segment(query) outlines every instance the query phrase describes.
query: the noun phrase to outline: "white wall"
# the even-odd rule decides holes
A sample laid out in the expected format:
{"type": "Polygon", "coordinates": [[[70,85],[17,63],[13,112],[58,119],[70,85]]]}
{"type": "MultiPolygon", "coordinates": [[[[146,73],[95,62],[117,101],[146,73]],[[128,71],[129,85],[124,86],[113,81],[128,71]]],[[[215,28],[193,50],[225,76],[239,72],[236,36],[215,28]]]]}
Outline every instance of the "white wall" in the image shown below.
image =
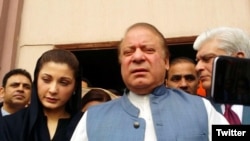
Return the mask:
{"type": "Polygon", "coordinates": [[[33,72],[33,68],[36,60],[40,55],[44,51],[51,48],[56,44],[83,43],[109,41],[115,41],[120,40],[126,28],[136,22],[148,22],[156,26],[167,37],[171,37],[190,36],[197,35],[206,29],[218,26],[234,26],[242,28],[250,33],[250,0],[24,0],[24,4],[22,16],[22,20],[18,50],[18,54],[16,64],[19,67],[23,67],[33,72]]]}

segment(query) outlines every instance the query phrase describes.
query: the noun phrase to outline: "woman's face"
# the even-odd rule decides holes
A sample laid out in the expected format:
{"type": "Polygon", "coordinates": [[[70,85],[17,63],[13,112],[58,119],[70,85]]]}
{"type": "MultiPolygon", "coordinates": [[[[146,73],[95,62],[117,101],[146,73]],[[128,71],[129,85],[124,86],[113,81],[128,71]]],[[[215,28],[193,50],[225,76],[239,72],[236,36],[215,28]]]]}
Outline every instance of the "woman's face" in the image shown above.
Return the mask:
{"type": "Polygon", "coordinates": [[[60,109],[64,109],[67,102],[70,98],[74,91],[75,85],[74,71],[66,64],[65,63],[47,62],[42,67],[38,75],[37,84],[38,97],[42,104],[45,109],[53,110],[60,109]]]}

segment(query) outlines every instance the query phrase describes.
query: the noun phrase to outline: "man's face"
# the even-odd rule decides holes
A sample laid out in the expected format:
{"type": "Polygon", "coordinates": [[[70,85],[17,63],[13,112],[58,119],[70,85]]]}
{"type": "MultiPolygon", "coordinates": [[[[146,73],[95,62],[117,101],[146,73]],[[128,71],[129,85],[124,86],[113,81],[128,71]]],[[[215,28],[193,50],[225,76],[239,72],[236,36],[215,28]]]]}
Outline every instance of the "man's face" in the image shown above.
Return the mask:
{"type": "Polygon", "coordinates": [[[196,70],[198,71],[200,80],[202,84],[202,87],[209,92],[211,88],[212,76],[212,72],[213,62],[214,58],[220,55],[227,55],[227,53],[223,50],[218,48],[219,42],[216,40],[213,40],[205,42],[197,52],[196,57],[197,61],[196,70]]]}
{"type": "Polygon", "coordinates": [[[189,62],[182,62],[175,64],[171,65],[170,69],[168,71],[168,77],[166,83],[168,87],[174,88],[178,88],[183,90],[191,94],[196,94],[196,92],[198,87],[199,81],[197,73],[195,69],[195,64],[193,64],[189,62]]]}
{"type": "Polygon", "coordinates": [[[16,106],[18,107],[23,106],[23,107],[27,105],[29,103],[31,94],[31,83],[29,79],[26,76],[19,74],[11,76],[9,79],[8,79],[5,87],[3,88],[1,88],[1,93],[3,96],[4,103],[6,103],[6,104],[14,107],[16,106]]]}
{"type": "Polygon", "coordinates": [[[84,81],[81,81],[81,84],[82,88],[88,88],[88,83],[84,81]]]}
{"type": "Polygon", "coordinates": [[[165,60],[163,47],[161,45],[157,36],[149,30],[144,28],[136,28],[131,30],[125,35],[120,50],[120,54],[119,58],[121,65],[121,72],[124,82],[129,89],[134,92],[138,94],[147,94],[151,92],[155,87],[160,85],[164,83],[165,72],[168,67],[168,59],[165,60]]]}

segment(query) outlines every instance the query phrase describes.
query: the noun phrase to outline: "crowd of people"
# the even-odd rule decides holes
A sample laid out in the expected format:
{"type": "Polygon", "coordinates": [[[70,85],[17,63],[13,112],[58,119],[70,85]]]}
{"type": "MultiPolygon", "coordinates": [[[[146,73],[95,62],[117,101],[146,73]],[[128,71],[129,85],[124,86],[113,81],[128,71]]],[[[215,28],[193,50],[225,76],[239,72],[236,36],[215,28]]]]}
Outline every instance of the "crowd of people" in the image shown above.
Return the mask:
{"type": "Polygon", "coordinates": [[[237,122],[232,121],[226,117],[228,105],[214,102],[211,96],[212,64],[215,57],[222,55],[244,58],[250,58],[250,40],[249,35],[242,30],[237,28],[225,27],[220,27],[212,29],[200,34],[195,41],[193,47],[197,52],[195,61],[184,56],[170,60],[170,52],[164,36],[154,25],[147,23],[136,23],[127,28],[118,48],[118,58],[121,69],[121,75],[126,88],[123,94],[117,94],[112,88],[110,90],[91,86],[89,82],[80,75],[80,64],[75,55],[69,51],[61,49],[54,49],[44,52],[36,62],[33,82],[30,73],[23,69],[13,69],[4,76],[0,93],[3,100],[1,106],[0,129],[0,141],[88,141],[126,141],[130,140],[143,141],[181,140],[190,141],[211,141],[212,133],[212,125],[246,124],[250,124],[250,106],[242,105],[229,105],[239,118],[237,122]],[[197,95],[197,90],[200,83],[206,91],[206,96],[202,97],[197,95]]]}

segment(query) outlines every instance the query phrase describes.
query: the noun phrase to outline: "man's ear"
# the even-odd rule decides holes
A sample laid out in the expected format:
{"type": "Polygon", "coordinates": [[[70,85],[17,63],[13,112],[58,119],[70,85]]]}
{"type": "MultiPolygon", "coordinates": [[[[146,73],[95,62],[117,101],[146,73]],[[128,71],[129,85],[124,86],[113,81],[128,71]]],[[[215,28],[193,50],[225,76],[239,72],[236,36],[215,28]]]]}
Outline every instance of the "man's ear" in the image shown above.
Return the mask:
{"type": "Polygon", "coordinates": [[[241,58],[245,58],[245,53],[243,52],[237,52],[236,55],[236,57],[241,58]]]}
{"type": "Polygon", "coordinates": [[[169,59],[166,58],[165,61],[166,62],[165,64],[165,68],[168,72],[169,68],[169,59]]]}
{"type": "Polygon", "coordinates": [[[4,88],[2,87],[0,87],[0,101],[3,100],[4,94],[4,88]]]}

